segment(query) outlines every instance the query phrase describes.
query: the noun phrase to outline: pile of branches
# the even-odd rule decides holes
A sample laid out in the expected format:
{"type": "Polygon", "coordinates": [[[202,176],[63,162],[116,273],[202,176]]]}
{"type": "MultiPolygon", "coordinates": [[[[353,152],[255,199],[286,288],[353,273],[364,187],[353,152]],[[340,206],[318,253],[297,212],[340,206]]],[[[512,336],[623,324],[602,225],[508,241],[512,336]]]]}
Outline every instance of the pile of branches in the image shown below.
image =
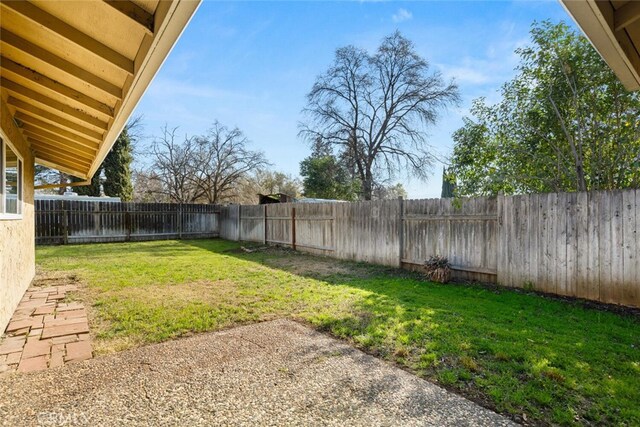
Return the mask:
{"type": "Polygon", "coordinates": [[[447,258],[446,257],[435,255],[437,256],[431,256],[425,263],[425,270],[428,280],[440,283],[448,283],[451,278],[451,267],[447,258]]]}

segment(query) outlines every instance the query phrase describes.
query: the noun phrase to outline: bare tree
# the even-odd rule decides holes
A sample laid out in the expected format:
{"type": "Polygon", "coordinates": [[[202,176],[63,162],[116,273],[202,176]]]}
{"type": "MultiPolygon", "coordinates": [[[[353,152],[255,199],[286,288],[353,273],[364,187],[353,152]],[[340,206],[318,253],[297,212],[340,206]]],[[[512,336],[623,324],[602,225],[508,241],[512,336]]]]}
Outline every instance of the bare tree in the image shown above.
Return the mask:
{"type": "Polygon", "coordinates": [[[159,190],[172,202],[181,203],[191,203],[196,201],[197,197],[196,187],[197,169],[194,152],[196,147],[192,138],[185,137],[181,143],[176,140],[177,127],[170,130],[165,124],[162,136],[154,140],[151,147],[153,179],[160,182],[159,190]]]}
{"type": "Polygon", "coordinates": [[[133,188],[133,199],[135,202],[154,203],[166,203],[171,201],[164,189],[161,181],[156,173],[153,169],[146,170],[142,169],[134,169],[132,174],[133,188]]]}
{"type": "Polygon", "coordinates": [[[299,197],[302,192],[302,185],[299,179],[279,171],[267,170],[262,170],[256,172],[251,178],[255,183],[256,187],[260,193],[267,194],[283,193],[293,197],[299,197]]]}
{"type": "Polygon", "coordinates": [[[261,169],[269,164],[265,157],[264,153],[257,151],[252,151],[247,148],[249,141],[238,128],[229,129],[215,121],[207,135],[195,138],[195,144],[196,148],[194,152],[195,164],[197,172],[195,180],[197,192],[195,198],[201,198],[212,204],[224,201],[236,195],[239,183],[250,173],[261,169]]]}
{"type": "Polygon", "coordinates": [[[338,151],[341,157],[353,166],[362,184],[362,195],[366,201],[371,199],[377,174],[389,177],[402,170],[420,178],[426,178],[434,159],[427,141],[426,128],[436,123],[440,111],[459,100],[458,89],[453,82],[445,83],[440,74],[429,70],[429,64],[415,52],[413,44],[396,31],[384,39],[375,54],[371,55],[365,51],[352,46],[337,49],[333,66],[324,74],[319,77],[307,97],[308,105],[303,111],[308,120],[300,125],[302,135],[314,144],[320,139],[338,151]]]}
{"type": "Polygon", "coordinates": [[[196,203],[200,202],[215,204],[236,199],[252,175],[269,164],[262,152],[247,149],[249,142],[242,132],[237,128],[229,129],[216,121],[206,135],[191,137],[185,136],[183,140],[176,139],[177,128],[164,127],[162,136],[154,140],[150,152],[153,162],[149,170],[136,172],[136,197],[150,200],[168,200],[179,203],[196,203]]]}
{"type": "Polygon", "coordinates": [[[295,197],[299,197],[301,193],[302,187],[300,180],[289,175],[281,172],[265,169],[260,169],[254,173],[248,174],[234,186],[233,195],[225,199],[225,201],[241,204],[256,204],[258,201],[258,194],[264,194],[283,193],[295,197]]]}

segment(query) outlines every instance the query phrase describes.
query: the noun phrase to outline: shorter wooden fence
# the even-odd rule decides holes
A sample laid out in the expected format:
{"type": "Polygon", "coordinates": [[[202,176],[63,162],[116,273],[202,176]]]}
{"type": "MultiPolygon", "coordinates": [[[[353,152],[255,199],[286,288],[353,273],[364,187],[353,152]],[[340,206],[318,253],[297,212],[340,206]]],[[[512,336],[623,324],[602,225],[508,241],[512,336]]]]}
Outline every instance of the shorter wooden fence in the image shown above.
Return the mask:
{"type": "Polygon", "coordinates": [[[36,244],[98,243],[191,238],[209,238],[218,236],[218,209],[216,205],[152,203],[120,203],[97,201],[35,200],[35,226],[36,244]]]}

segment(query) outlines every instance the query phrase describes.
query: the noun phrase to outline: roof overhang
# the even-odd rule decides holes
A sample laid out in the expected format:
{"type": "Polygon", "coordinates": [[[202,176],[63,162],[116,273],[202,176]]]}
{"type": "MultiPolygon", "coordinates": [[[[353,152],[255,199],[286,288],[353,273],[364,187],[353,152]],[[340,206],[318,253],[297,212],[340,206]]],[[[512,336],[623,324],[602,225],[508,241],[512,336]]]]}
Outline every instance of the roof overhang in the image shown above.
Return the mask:
{"type": "Polygon", "coordinates": [[[36,162],[82,178],[90,178],[97,170],[113,145],[135,107],[198,7],[201,0],[85,0],[77,1],[55,0],[15,1],[1,0],[0,9],[0,99],[17,125],[35,156],[36,162]]]}
{"type": "Polygon", "coordinates": [[[628,90],[640,90],[640,1],[634,0],[560,0],[564,6],[603,58],[628,90]]]}

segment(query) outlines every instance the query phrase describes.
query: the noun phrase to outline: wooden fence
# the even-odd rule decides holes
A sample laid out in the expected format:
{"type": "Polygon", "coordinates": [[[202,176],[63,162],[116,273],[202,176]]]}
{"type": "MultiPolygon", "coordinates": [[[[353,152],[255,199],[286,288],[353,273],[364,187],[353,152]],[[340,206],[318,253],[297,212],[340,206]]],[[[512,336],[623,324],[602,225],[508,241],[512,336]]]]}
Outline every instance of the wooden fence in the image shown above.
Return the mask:
{"type": "Polygon", "coordinates": [[[294,203],[248,206],[228,206],[51,201],[36,200],[36,242],[49,244],[186,238],[219,236],[231,240],[287,245],[299,250],[341,259],[418,269],[432,255],[445,255],[454,267],[454,277],[475,280],[622,305],[640,306],[640,190],[584,192],[489,198],[410,200],[394,200],[348,203],[294,203]]]}
{"type": "Polygon", "coordinates": [[[498,272],[497,282],[504,285],[529,288],[550,293],[631,306],[640,306],[640,189],[581,193],[540,194],[510,197],[500,197],[498,203],[501,222],[499,233],[498,272]]]}
{"type": "Polygon", "coordinates": [[[282,244],[304,251],[336,258],[418,269],[432,255],[445,255],[454,267],[454,277],[475,280],[622,305],[640,306],[640,190],[582,192],[489,198],[410,200],[399,200],[349,203],[289,204],[220,207],[220,236],[227,239],[282,244]]]}
{"type": "Polygon", "coordinates": [[[293,203],[247,206],[236,205],[220,207],[220,236],[227,239],[286,245],[304,251],[342,259],[394,266],[409,266],[420,267],[430,255],[444,255],[450,259],[458,277],[495,282],[497,257],[497,200],[489,198],[464,199],[459,204],[448,199],[414,200],[390,200],[370,202],[340,203],[293,203]]]}
{"type": "Polygon", "coordinates": [[[122,203],[86,201],[51,200],[35,200],[35,211],[36,244],[55,244],[113,242],[192,238],[208,238],[218,236],[218,208],[212,205],[147,203],[122,203]]]}

